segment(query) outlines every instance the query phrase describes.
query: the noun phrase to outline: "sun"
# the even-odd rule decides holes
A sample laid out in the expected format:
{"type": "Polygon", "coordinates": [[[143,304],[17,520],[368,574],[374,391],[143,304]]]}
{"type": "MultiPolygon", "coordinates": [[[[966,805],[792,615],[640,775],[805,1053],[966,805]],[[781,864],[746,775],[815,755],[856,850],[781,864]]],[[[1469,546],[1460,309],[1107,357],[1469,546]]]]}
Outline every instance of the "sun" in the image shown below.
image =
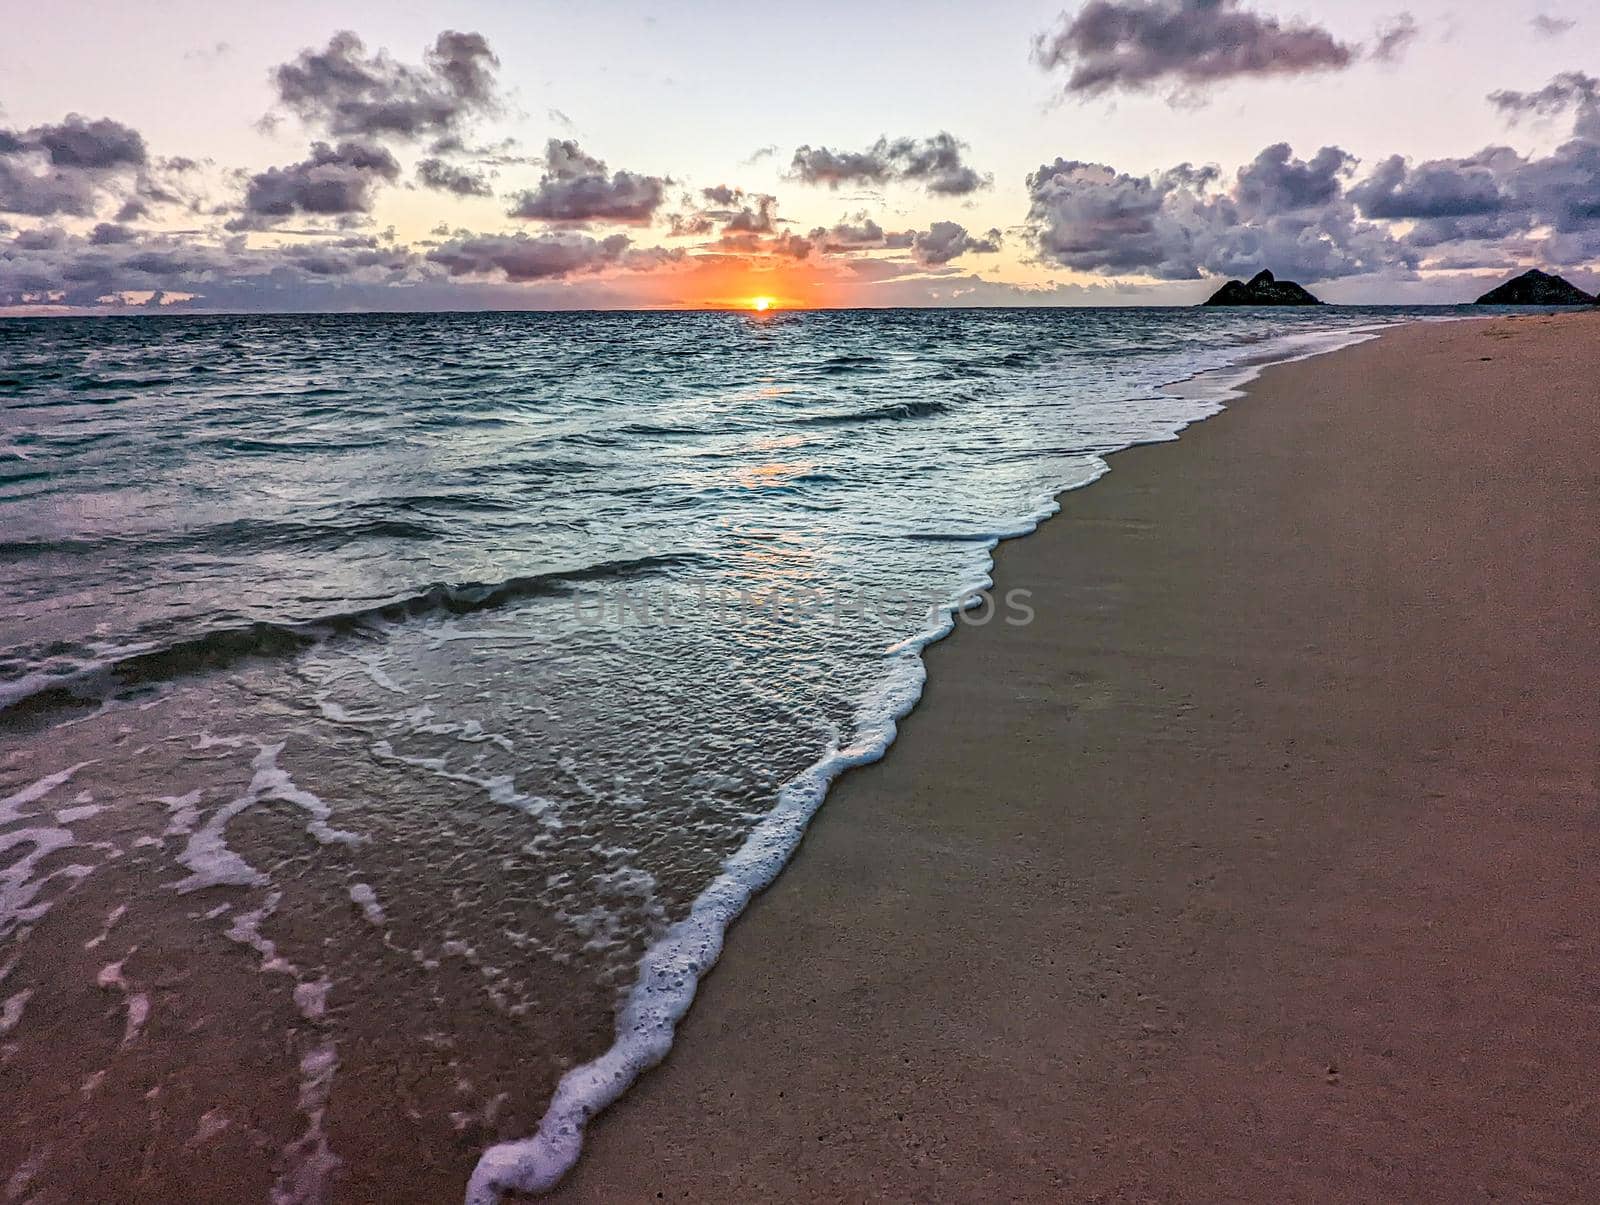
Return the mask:
{"type": "Polygon", "coordinates": [[[750,305],[752,309],[758,312],[765,312],[772,308],[774,303],[773,298],[766,296],[759,296],[751,299],[750,305]]]}

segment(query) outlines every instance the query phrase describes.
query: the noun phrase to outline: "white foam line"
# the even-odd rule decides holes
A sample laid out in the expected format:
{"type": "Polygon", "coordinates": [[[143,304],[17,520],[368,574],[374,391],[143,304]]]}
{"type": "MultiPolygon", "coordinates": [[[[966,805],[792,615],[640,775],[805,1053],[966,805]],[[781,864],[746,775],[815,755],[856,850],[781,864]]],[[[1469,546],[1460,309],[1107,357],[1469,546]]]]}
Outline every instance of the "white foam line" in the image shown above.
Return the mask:
{"type": "Polygon", "coordinates": [[[307,1118],[306,1132],[284,1151],[285,1170],[270,1191],[271,1205],[316,1205],[329,1199],[332,1177],[343,1162],[331,1151],[323,1123],[338,1062],[335,1044],[329,1040],[305,1054],[299,1064],[301,1079],[298,1108],[307,1118]]]}
{"type": "Polygon", "coordinates": [[[80,770],[95,763],[90,759],[41,778],[0,801],[0,824],[10,824],[22,818],[21,808],[35,802],[56,790],[67,782],[80,770]]]}
{"type": "Polygon", "coordinates": [[[52,902],[35,903],[38,893],[56,877],[82,877],[93,869],[74,865],[62,867],[34,879],[33,874],[40,864],[58,851],[74,847],[76,843],[73,834],[65,828],[41,826],[14,830],[0,835],[0,896],[0,939],[4,939],[25,926],[31,926],[51,910],[52,902]],[[28,852],[7,863],[11,850],[25,848],[28,852]]]}
{"type": "Polygon", "coordinates": [[[25,988],[6,998],[0,1005],[0,1036],[8,1035],[20,1023],[25,1007],[35,992],[33,988],[25,988]]]}
{"type": "Polygon", "coordinates": [[[126,958],[102,967],[96,978],[97,986],[103,990],[116,990],[125,998],[126,1016],[122,1048],[131,1045],[141,1034],[150,1014],[150,1001],[147,993],[134,990],[123,972],[126,958]]]}
{"type": "Polygon", "coordinates": [[[947,614],[944,624],[923,634],[918,643],[895,657],[890,675],[858,710],[855,742],[842,749],[834,748],[781,790],[776,805],[693,904],[690,913],[645,952],[636,982],[617,1017],[614,1045],[600,1057],[565,1074],[534,1137],[495,1145],[484,1152],[471,1178],[465,1200],[471,1205],[494,1205],[504,1191],[543,1192],[553,1187],[577,1160],[587,1120],[619,1098],[641,1073],[660,1062],[669,1051],[676,1026],[691,1005],[700,978],[718,959],[727,928],[755,894],[771,883],[793,852],[831,784],[844,770],[879,760],[893,741],[897,721],[914,706],[926,677],[920,650],[952,630],[955,620],[947,614]]]}
{"type": "MultiPolygon", "coordinates": [[[[331,807],[317,795],[298,786],[276,761],[286,742],[270,745],[257,743],[258,752],[252,761],[252,778],[244,794],[217,808],[197,830],[193,826],[198,816],[199,791],[162,799],[172,817],[165,835],[188,836],[185,847],[176,858],[191,873],[172,887],[181,895],[216,886],[250,887],[265,885],[269,880],[226,844],[226,829],[233,819],[267,799],[291,803],[307,814],[306,831],[322,845],[356,845],[365,841],[363,836],[330,826],[331,807]]],[[[227,743],[210,737],[201,747],[227,743]]]]}

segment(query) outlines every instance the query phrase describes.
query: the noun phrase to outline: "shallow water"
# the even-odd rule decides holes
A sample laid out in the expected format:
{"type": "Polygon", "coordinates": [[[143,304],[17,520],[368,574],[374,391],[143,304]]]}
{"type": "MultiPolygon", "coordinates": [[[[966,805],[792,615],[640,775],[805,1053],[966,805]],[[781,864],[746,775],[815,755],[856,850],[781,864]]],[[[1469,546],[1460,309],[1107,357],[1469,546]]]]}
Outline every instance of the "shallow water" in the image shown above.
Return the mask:
{"type": "MultiPolygon", "coordinates": [[[[203,1195],[208,1184],[291,1202],[393,1190],[398,1168],[421,1200],[459,1192],[486,1146],[543,1131],[484,1160],[475,1186],[548,1183],[576,1154],[582,1119],[657,1056],[743,898],[776,872],[835,772],[878,755],[921,688],[920,649],[986,581],[993,544],[1048,515],[1054,495],[1098,476],[1110,450],[1172,434],[1218,408],[1215,391],[1159,388],[1196,372],[1317,350],[1411,311],[1332,309],[1267,313],[1169,310],[261,317],[0,322],[0,1072],[17,1117],[0,1143],[0,1170],[29,1191],[203,1195]],[[89,1173],[86,1151],[139,1149],[89,1173]]],[[[981,599],[964,622],[1020,622],[1046,599],[981,599]]]]}

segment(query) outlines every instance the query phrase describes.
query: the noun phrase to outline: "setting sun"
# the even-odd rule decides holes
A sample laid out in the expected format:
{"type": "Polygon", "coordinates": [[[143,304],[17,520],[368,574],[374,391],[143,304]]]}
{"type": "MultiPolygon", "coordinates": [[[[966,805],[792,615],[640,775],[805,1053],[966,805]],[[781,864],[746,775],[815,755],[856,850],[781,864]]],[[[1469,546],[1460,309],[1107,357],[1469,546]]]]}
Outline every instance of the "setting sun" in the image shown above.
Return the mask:
{"type": "Polygon", "coordinates": [[[751,301],[751,308],[758,312],[767,312],[773,305],[773,298],[766,296],[755,297],[751,301]]]}

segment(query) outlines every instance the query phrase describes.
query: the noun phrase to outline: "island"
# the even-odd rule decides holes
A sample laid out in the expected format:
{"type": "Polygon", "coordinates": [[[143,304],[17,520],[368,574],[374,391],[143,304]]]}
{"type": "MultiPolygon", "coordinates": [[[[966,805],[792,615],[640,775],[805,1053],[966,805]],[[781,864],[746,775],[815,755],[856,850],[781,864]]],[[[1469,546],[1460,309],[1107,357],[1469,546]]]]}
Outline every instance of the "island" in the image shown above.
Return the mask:
{"type": "Polygon", "coordinates": [[[1596,304],[1597,298],[1579,289],[1563,278],[1536,269],[1532,269],[1480,297],[1475,304],[1493,306],[1575,306],[1596,304]]]}
{"type": "Polygon", "coordinates": [[[1277,280],[1271,271],[1263,270],[1247,283],[1232,279],[1203,304],[1207,306],[1311,306],[1325,304],[1297,283],[1277,280]]]}

